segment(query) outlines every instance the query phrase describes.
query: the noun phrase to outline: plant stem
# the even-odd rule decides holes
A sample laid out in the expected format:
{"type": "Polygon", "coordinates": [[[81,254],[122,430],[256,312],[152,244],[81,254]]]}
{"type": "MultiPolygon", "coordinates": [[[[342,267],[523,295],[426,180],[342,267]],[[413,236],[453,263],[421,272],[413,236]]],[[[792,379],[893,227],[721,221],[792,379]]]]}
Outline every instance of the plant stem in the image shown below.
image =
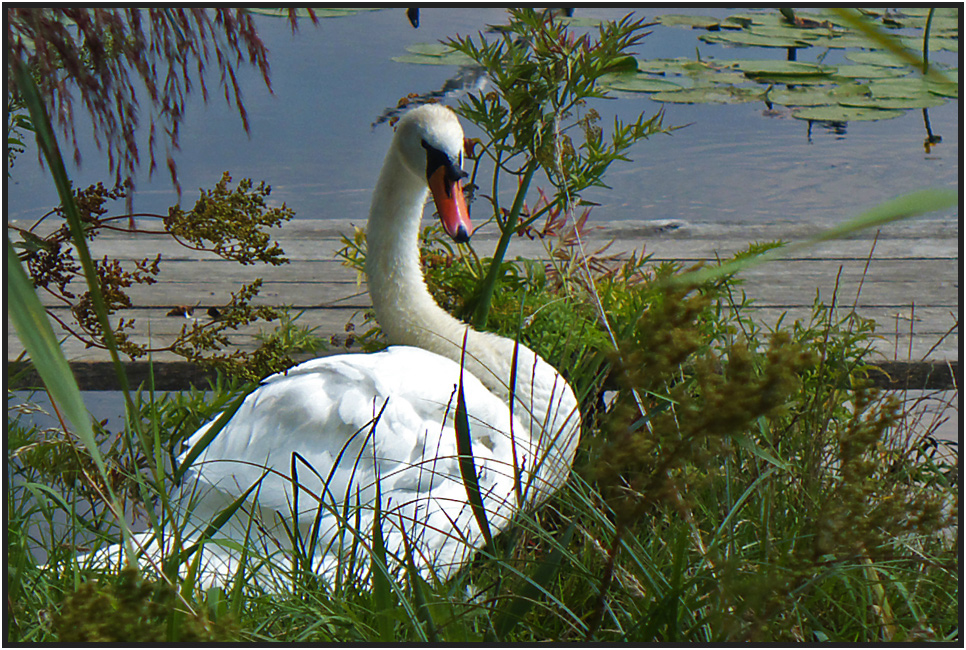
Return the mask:
{"type": "Polygon", "coordinates": [[[499,278],[501,268],[510,240],[516,229],[527,191],[537,168],[538,164],[535,158],[531,158],[528,162],[508,217],[501,229],[501,236],[486,275],[481,286],[480,297],[473,315],[473,326],[479,329],[485,328],[494,290],[499,278]]]}
{"type": "Polygon", "coordinates": [[[930,8],[928,14],[923,35],[922,69],[922,75],[927,75],[929,67],[929,53],[928,44],[931,28],[935,8],[930,8]]]}

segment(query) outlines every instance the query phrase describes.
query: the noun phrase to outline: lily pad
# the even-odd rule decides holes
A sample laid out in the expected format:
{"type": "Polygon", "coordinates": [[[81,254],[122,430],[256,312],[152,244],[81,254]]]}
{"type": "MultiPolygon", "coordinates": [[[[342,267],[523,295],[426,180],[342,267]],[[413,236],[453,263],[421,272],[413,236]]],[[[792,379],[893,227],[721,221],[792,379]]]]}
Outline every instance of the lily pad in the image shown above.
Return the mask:
{"type": "Polygon", "coordinates": [[[736,31],[720,32],[700,35],[699,39],[708,43],[713,43],[752,47],[799,48],[810,47],[809,43],[803,39],[786,36],[771,36],[758,34],[745,30],[736,31]]]}
{"type": "Polygon", "coordinates": [[[859,83],[849,79],[847,82],[838,84],[831,87],[830,94],[834,98],[863,96],[869,96],[871,93],[871,87],[869,83],[859,83]]]}
{"type": "Polygon", "coordinates": [[[662,92],[651,95],[651,99],[661,102],[691,104],[727,104],[742,103],[759,100],[763,94],[763,89],[753,88],[737,88],[733,86],[711,86],[707,87],[691,88],[670,92],[662,92]]]}
{"type": "Polygon", "coordinates": [[[792,90],[786,89],[772,89],[767,93],[767,97],[772,103],[787,106],[795,106],[799,107],[812,106],[822,106],[836,103],[835,98],[831,94],[829,88],[825,88],[792,90]]]}
{"type": "Polygon", "coordinates": [[[603,21],[603,19],[580,16],[574,16],[570,17],[560,16],[554,20],[572,27],[580,27],[591,28],[598,27],[603,21]]]}
{"type": "Polygon", "coordinates": [[[838,122],[861,121],[874,121],[894,118],[902,115],[905,111],[868,108],[847,107],[839,105],[824,106],[804,108],[793,111],[792,116],[798,119],[817,121],[838,122]]]}
{"type": "Polygon", "coordinates": [[[839,103],[844,106],[866,108],[893,109],[916,109],[933,107],[943,105],[947,100],[934,95],[919,95],[919,96],[908,98],[893,98],[887,97],[883,98],[865,97],[842,98],[839,103]]]}
{"type": "Polygon", "coordinates": [[[748,79],[744,74],[734,71],[724,71],[716,72],[709,70],[704,71],[691,72],[687,75],[694,83],[694,85],[721,84],[726,84],[739,85],[748,81],[748,79]]]}
{"type": "MultiPolygon", "coordinates": [[[[789,24],[779,12],[771,10],[760,13],[737,14],[728,17],[725,21],[744,26],[772,26],[803,30],[803,28],[795,27],[789,24]]],[[[818,22],[829,21],[834,23],[834,20],[827,16],[823,15],[796,12],[796,16],[808,20],[818,22]]]]}
{"type": "Polygon", "coordinates": [[[455,52],[452,48],[442,43],[415,43],[406,47],[406,51],[414,54],[418,54],[428,56],[443,56],[455,52]]]}
{"type": "Polygon", "coordinates": [[[693,64],[704,65],[700,63],[687,58],[675,58],[673,59],[637,59],[638,70],[655,73],[682,73],[687,70],[689,65],[693,64]]]}
{"type": "MultiPolygon", "coordinates": [[[[929,8],[925,7],[902,8],[899,15],[891,15],[890,19],[895,21],[903,27],[921,29],[925,27],[928,18],[929,8]]],[[[947,30],[958,29],[959,19],[959,10],[954,7],[936,7],[933,17],[931,30],[947,30]]]]}
{"type": "Polygon", "coordinates": [[[872,51],[859,51],[846,53],[846,58],[856,63],[861,64],[879,66],[891,68],[903,68],[908,67],[906,63],[890,52],[878,50],[872,51]]]}
{"type": "Polygon", "coordinates": [[[838,65],[834,76],[844,78],[854,78],[871,79],[900,77],[906,75],[907,71],[897,68],[886,67],[877,65],[861,64],[856,64],[852,65],[838,65]]]}
{"type": "Polygon", "coordinates": [[[864,36],[852,33],[846,33],[844,34],[837,34],[830,36],[824,36],[811,42],[814,47],[834,49],[863,48],[870,48],[870,41],[864,36]]]}
{"type": "MultiPolygon", "coordinates": [[[[702,28],[712,30],[721,28],[722,20],[707,16],[668,14],[656,16],[654,20],[663,25],[668,26],[675,26],[695,28],[702,28]]],[[[732,26],[734,29],[738,26],[732,26]]]]}
{"type": "MultiPolygon", "coordinates": [[[[353,8],[328,8],[314,7],[312,10],[316,18],[322,19],[327,18],[337,18],[368,11],[380,10],[383,9],[379,7],[353,8]]],[[[288,9],[284,8],[256,7],[250,7],[245,10],[253,14],[272,17],[279,17],[288,19],[289,15],[288,9]]],[[[295,8],[296,17],[300,19],[309,19],[310,15],[307,8],[295,8]]]]}
{"type": "Polygon", "coordinates": [[[767,75],[750,77],[754,82],[779,85],[784,85],[792,87],[803,86],[822,86],[834,81],[834,77],[824,76],[809,76],[805,75],[801,76],[793,75],[767,75]]]}
{"type": "Polygon", "coordinates": [[[870,83],[870,91],[873,97],[880,98],[908,98],[920,95],[928,94],[929,90],[927,82],[919,77],[906,77],[902,78],[875,80],[870,83]]]}
{"type": "Polygon", "coordinates": [[[640,73],[626,73],[622,74],[610,74],[602,76],[600,80],[601,85],[607,88],[621,91],[649,93],[678,90],[683,88],[682,84],[640,73]]]}
{"type": "MultiPolygon", "coordinates": [[[[959,39],[945,36],[939,37],[932,35],[929,40],[929,48],[931,51],[942,50],[953,52],[959,52],[959,39]]],[[[921,36],[903,36],[898,39],[902,45],[914,51],[921,52],[923,43],[921,36]]]]}
{"type": "Polygon", "coordinates": [[[735,60],[721,63],[738,70],[751,77],[766,76],[770,77],[787,76],[805,77],[810,76],[826,76],[835,72],[836,67],[803,62],[772,60],[735,60]]]}
{"type": "Polygon", "coordinates": [[[392,57],[393,61],[404,63],[427,65],[469,65],[475,63],[471,58],[460,52],[454,50],[448,46],[441,43],[415,43],[405,48],[410,54],[392,57]]]}
{"type": "Polygon", "coordinates": [[[780,25],[782,26],[759,25],[755,25],[750,28],[750,33],[760,36],[780,38],[788,38],[800,41],[812,41],[827,36],[828,30],[805,29],[792,26],[780,25]]]}
{"type": "Polygon", "coordinates": [[[927,87],[929,92],[942,97],[959,98],[959,84],[954,82],[944,83],[928,82],[927,87]]]}

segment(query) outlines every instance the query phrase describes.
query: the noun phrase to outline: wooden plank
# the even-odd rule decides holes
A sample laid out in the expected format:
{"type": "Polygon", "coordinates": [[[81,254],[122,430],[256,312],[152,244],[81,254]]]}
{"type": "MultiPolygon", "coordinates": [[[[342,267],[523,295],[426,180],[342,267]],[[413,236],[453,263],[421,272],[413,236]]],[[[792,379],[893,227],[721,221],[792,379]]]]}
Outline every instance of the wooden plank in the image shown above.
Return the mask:
{"type": "MultiPolygon", "coordinates": [[[[959,358],[959,351],[957,311],[939,307],[918,307],[914,310],[880,306],[860,309],[859,315],[874,319],[878,324],[874,346],[884,359],[920,360],[928,356],[934,360],[954,360],[959,358]]],[[[317,328],[318,335],[327,340],[334,335],[340,341],[345,339],[348,324],[361,331],[363,324],[363,313],[369,304],[339,308],[306,310],[296,322],[300,325],[317,328]]],[[[186,318],[166,316],[164,309],[135,309],[128,316],[136,320],[138,333],[131,337],[134,342],[147,345],[153,341],[156,348],[166,346],[178,335],[186,322],[186,318]]],[[[764,306],[760,303],[748,309],[748,315],[765,326],[773,326],[781,317],[787,326],[798,319],[807,325],[811,320],[812,312],[810,304],[798,306],[764,306]]],[[[270,331],[275,325],[257,322],[230,335],[234,349],[251,351],[260,344],[257,335],[260,330],[270,331]]],[[[75,339],[69,338],[62,344],[65,354],[70,360],[94,360],[106,358],[104,351],[86,348],[75,339]]],[[[8,358],[15,358],[23,349],[18,339],[8,336],[8,358]]],[[[176,360],[181,358],[169,353],[157,354],[157,360],[176,360]]],[[[201,310],[195,317],[202,324],[211,319],[201,310]]],[[[845,318],[849,309],[838,309],[837,318],[845,318]]],[[[61,328],[55,328],[59,336],[65,335],[61,328]]],[[[65,317],[64,310],[58,310],[58,314],[65,317]]]]}
{"type": "MultiPolygon", "coordinates": [[[[778,300],[771,297],[792,290],[811,299],[817,289],[830,296],[838,278],[840,299],[853,300],[860,282],[863,290],[859,298],[870,304],[895,304],[917,302],[921,304],[957,305],[958,268],[947,260],[873,260],[870,264],[854,259],[843,262],[823,260],[795,260],[775,262],[747,269],[739,274],[745,285],[765,300],[778,300]]],[[[206,305],[220,304],[242,285],[258,277],[263,279],[262,297],[271,296],[271,302],[292,303],[304,308],[327,304],[365,291],[358,274],[333,259],[285,266],[253,269],[224,261],[204,261],[163,266],[157,284],[134,286],[128,291],[136,307],[190,304],[200,301],[206,305]]],[[[57,304],[56,300],[41,291],[41,298],[48,306],[57,304]]]]}
{"type": "MultiPolygon", "coordinates": [[[[913,357],[928,352],[936,359],[958,359],[958,316],[960,304],[958,224],[947,219],[900,222],[883,229],[870,262],[874,233],[868,232],[795,252],[778,261],[744,270],[742,290],[754,301],[754,309],[764,323],[774,323],[784,311],[788,318],[807,318],[816,295],[830,303],[838,279],[836,302],[841,308],[856,305],[860,315],[876,319],[884,338],[876,346],[886,358],[913,351],[913,357]],[[952,329],[955,335],[940,338],[952,329]]],[[[356,272],[343,266],[336,256],[342,233],[350,234],[358,221],[299,220],[287,224],[275,233],[293,263],[276,267],[246,267],[222,260],[210,253],[188,250],[163,237],[106,232],[93,243],[95,255],[108,255],[120,259],[137,259],[162,254],[160,283],[130,289],[134,307],[122,315],[138,321],[137,341],[170,340],[185,322],[165,315],[174,305],[199,305],[195,317],[206,320],[206,308],[225,304],[231,292],[258,276],[265,280],[256,304],[287,305],[306,310],[299,323],[317,327],[324,336],[343,334],[346,322],[361,323],[361,312],[371,305],[356,272]]],[[[652,262],[676,260],[689,264],[747,248],[748,240],[800,240],[822,231],[823,224],[697,225],[668,221],[660,222],[609,222],[585,234],[585,250],[593,251],[614,239],[606,254],[618,253],[625,260],[629,251],[645,248],[652,262]]],[[[545,242],[514,238],[509,256],[546,259],[545,242]]],[[[104,359],[105,355],[68,339],[63,348],[69,359],[104,359]]],[[[473,236],[477,252],[486,256],[496,244],[493,229],[473,236]]],[[[232,338],[241,349],[252,349],[258,327],[252,326],[232,338]]],[[[16,356],[23,349],[8,323],[8,359],[16,356]]],[[[57,301],[41,292],[42,302],[56,307],[57,301]]]]}
{"type": "MultiPolygon", "coordinates": [[[[948,364],[932,363],[877,362],[869,376],[875,386],[891,390],[946,390],[961,386],[961,366],[958,362],[948,364]]],[[[201,389],[208,388],[216,374],[193,363],[182,362],[165,363],[129,362],[124,364],[129,384],[134,387],[153,384],[157,391],[170,391],[185,390],[191,387],[201,389]]],[[[95,362],[71,362],[71,368],[82,390],[119,390],[112,362],[95,362]]],[[[40,387],[40,379],[34,372],[28,371],[19,377],[20,382],[17,388],[40,387]]],[[[7,369],[8,375],[18,375],[26,369],[23,363],[8,362],[7,369]]]]}
{"type": "MultiPolygon", "coordinates": [[[[952,240],[923,238],[914,240],[881,240],[873,246],[870,240],[849,240],[826,242],[779,257],[779,259],[815,259],[866,260],[872,252],[876,259],[958,259],[958,241],[952,240]]],[[[606,252],[610,254],[625,254],[643,251],[656,260],[679,260],[684,261],[713,260],[718,256],[725,257],[748,248],[750,239],[731,236],[724,238],[679,238],[675,239],[624,237],[615,238],[595,236],[585,239],[584,252],[593,253],[613,240],[606,252]]],[[[168,240],[154,237],[143,239],[96,240],[91,247],[93,257],[108,255],[123,260],[153,258],[160,253],[163,260],[185,262],[219,259],[214,254],[185,249],[168,240]]],[[[288,237],[278,240],[287,257],[294,262],[310,260],[333,260],[343,245],[336,239],[292,239],[288,237]]],[[[543,242],[514,237],[508,251],[508,257],[546,258],[546,248],[543,242]]],[[[473,239],[473,246],[479,256],[490,256],[497,240],[487,237],[478,237],[473,239]]],[[[769,241],[764,237],[753,236],[756,241],[769,241]]]]}

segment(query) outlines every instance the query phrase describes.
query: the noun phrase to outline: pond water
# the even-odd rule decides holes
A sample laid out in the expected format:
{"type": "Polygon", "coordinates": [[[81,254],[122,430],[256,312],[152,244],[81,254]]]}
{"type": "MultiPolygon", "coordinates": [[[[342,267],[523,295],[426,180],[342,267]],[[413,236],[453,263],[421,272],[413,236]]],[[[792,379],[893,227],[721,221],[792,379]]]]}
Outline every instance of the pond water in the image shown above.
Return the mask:
{"type": "MultiPolygon", "coordinates": [[[[256,17],[258,32],[270,50],[273,93],[268,93],[257,72],[242,68],[240,77],[251,126],[250,138],[245,135],[238,114],[214,92],[207,107],[196,92],[189,102],[177,161],[184,203],[193,204],[199,187],[211,188],[223,171],[271,184],[273,204],[284,202],[302,218],[366,218],[369,193],[389,139],[389,126],[371,127],[381,113],[409,93],[438,90],[457,68],[391,62],[410,44],[432,42],[457,34],[472,34],[506,20],[502,8],[424,8],[419,29],[412,29],[401,7],[322,20],[317,27],[304,19],[293,36],[285,19],[256,17]]],[[[665,105],[665,125],[689,125],[669,136],[657,136],[633,148],[630,163],[615,163],[607,179],[613,189],[585,195],[602,205],[593,212],[597,220],[677,219],[698,223],[754,224],[790,221],[838,222],[897,194],[925,187],[957,187],[960,179],[959,101],[954,99],[928,111],[933,132],[942,136],[942,143],[925,152],[923,112],[915,109],[895,119],[876,122],[851,122],[834,128],[791,118],[787,113],[768,115],[762,103],[727,105],[665,105]]],[[[697,48],[703,59],[785,58],[785,49],[737,48],[698,41],[704,31],[657,25],[636,51],[640,58],[694,57],[697,48]]],[[[36,219],[57,203],[55,190],[32,149],[21,155],[12,171],[7,190],[8,219],[36,219]]],[[[137,180],[134,210],[164,214],[177,199],[165,170],[148,179],[145,171],[137,180]]],[[[77,187],[111,179],[105,161],[78,123],[84,165],[68,170],[77,187]]],[[[643,111],[650,116],[663,106],[646,95],[625,93],[599,107],[607,124],[611,113],[630,120],[643,111]]],[[[687,12],[729,16],[733,10],[680,8],[637,11],[636,18],[687,12]]],[[[841,50],[800,49],[799,61],[814,61],[825,52],[827,64],[845,61],[841,50]]],[[[617,18],[627,12],[620,9],[580,8],[577,16],[617,18]]],[[[955,65],[957,54],[937,51],[933,60],[955,65]]],[[[955,209],[935,217],[957,223],[955,209]]]]}

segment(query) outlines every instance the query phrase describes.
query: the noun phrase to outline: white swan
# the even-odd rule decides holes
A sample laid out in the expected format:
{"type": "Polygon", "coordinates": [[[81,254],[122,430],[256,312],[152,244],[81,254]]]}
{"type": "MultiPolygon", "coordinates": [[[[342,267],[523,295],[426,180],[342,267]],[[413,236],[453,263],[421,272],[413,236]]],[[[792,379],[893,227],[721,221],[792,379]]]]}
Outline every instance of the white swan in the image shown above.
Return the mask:
{"type": "MultiPolygon", "coordinates": [[[[178,495],[187,549],[227,506],[252,487],[247,503],[201,545],[200,580],[205,586],[233,581],[244,546],[249,559],[268,558],[254,576],[267,589],[288,583],[296,566],[330,578],[352,566],[365,578],[376,504],[381,512],[381,528],[392,571],[409,551],[424,578],[452,576],[485,541],[459,469],[454,419],[457,386],[462,382],[470,425],[473,456],[487,521],[494,534],[506,526],[515,512],[545,500],[567,479],[579,437],[580,415],[574,393],[557,371],[526,347],[505,338],[472,330],[437,306],[424,284],[418,254],[419,223],[430,189],[447,233],[459,242],[467,239],[471,230],[461,189],[463,133],[455,114],[440,105],[425,105],[408,112],[399,123],[373,195],[368,227],[367,281],[376,317],[392,347],[378,353],[341,355],[315,359],[268,378],[251,394],[190,467],[178,495]],[[512,410],[510,404],[511,364],[517,358],[512,410]]],[[[146,551],[141,563],[158,560],[158,541],[136,538],[146,551]]],[[[98,563],[121,561],[122,551],[116,545],[95,555],[98,563]]],[[[211,422],[189,438],[188,448],[200,443],[211,422]]]]}

